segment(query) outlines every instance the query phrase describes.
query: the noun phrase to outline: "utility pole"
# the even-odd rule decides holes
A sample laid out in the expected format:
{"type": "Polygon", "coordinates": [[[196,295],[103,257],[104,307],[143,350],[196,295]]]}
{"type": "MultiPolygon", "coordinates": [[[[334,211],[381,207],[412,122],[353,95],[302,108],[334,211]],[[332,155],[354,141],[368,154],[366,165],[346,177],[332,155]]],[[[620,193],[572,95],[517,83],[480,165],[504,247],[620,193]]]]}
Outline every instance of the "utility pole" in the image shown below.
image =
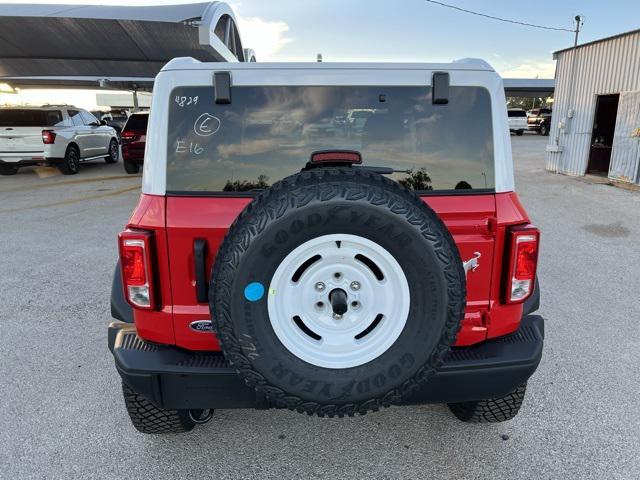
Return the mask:
{"type": "MultiPolygon", "coordinates": [[[[556,146],[559,146],[559,139],[561,130],[566,134],[570,133],[573,125],[573,119],[575,115],[575,110],[574,106],[575,100],[574,96],[575,88],[574,84],[575,82],[577,57],[577,48],[581,24],[583,19],[581,15],[576,15],[574,18],[576,26],[575,29],[574,44],[572,52],[572,59],[571,72],[569,86],[569,90],[567,94],[568,103],[566,107],[566,112],[562,122],[562,129],[558,128],[556,132],[555,141],[556,146]]],[[[558,174],[562,169],[560,163],[563,162],[564,158],[562,154],[562,150],[560,150],[560,157],[555,170],[558,174]]]]}
{"type": "Polygon", "coordinates": [[[574,19],[576,23],[575,36],[574,45],[574,49],[577,47],[581,23],[582,19],[581,15],[575,15],[574,19]]]}
{"type": "Polygon", "coordinates": [[[575,114],[575,110],[574,106],[575,100],[574,96],[575,88],[574,82],[575,83],[577,56],[577,48],[580,29],[582,18],[580,15],[576,15],[574,19],[576,23],[573,52],[572,50],[572,62],[570,82],[569,87],[570,89],[568,97],[569,101],[567,113],[567,125],[566,131],[569,132],[571,127],[572,120],[575,114]]]}

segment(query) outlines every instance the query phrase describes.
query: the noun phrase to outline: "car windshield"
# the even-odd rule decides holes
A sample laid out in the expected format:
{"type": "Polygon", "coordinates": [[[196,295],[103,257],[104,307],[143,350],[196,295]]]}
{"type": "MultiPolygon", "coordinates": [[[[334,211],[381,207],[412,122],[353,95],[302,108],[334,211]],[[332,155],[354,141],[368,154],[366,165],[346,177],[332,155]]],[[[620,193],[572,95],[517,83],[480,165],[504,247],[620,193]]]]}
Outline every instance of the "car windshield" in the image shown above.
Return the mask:
{"type": "Polygon", "coordinates": [[[0,127],[46,127],[55,126],[62,121],[62,116],[60,111],[54,110],[49,111],[30,109],[0,109],[0,127]]]}
{"type": "Polygon", "coordinates": [[[167,158],[167,192],[238,192],[265,188],[277,181],[304,168],[313,152],[325,150],[355,150],[361,153],[364,166],[381,166],[403,171],[390,176],[413,190],[493,189],[494,179],[491,98],[487,90],[479,87],[450,87],[448,105],[435,105],[431,102],[431,87],[313,86],[281,86],[277,87],[233,87],[231,104],[216,104],[212,87],[181,87],[174,90],[170,99],[167,158]]]}

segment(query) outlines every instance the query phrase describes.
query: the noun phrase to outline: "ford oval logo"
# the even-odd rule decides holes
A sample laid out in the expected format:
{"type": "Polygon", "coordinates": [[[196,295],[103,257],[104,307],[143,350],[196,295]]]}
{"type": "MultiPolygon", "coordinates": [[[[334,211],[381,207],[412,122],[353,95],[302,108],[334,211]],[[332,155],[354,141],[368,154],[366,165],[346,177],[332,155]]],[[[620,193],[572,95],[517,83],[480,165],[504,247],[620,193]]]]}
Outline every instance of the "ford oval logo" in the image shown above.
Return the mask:
{"type": "Polygon", "coordinates": [[[192,330],[199,332],[213,332],[213,326],[211,321],[209,320],[198,320],[190,323],[189,326],[192,330]]]}

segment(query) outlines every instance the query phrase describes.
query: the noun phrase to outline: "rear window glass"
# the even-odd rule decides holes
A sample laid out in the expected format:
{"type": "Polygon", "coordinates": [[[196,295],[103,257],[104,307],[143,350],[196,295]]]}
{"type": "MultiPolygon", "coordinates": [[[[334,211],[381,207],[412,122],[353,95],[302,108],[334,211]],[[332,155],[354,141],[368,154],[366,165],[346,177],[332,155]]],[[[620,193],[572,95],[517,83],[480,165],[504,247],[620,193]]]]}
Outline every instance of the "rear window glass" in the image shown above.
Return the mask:
{"type": "Polygon", "coordinates": [[[148,114],[132,114],[127,121],[124,130],[140,131],[146,131],[148,122],[148,114]]]}
{"type": "Polygon", "coordinates": [[[188,192],[243,192],[262,189],[304,168],[313,152],[324,150],[358,150],[365,166],[391,167],[403,171],[390,176],[413,190],[493,189],[494,181],[491,100],[487,90],[479,87],[451,87],[448,105],[432,105],[430,87],[312,86],[280,86],[276,87],[233,87],[231,104],[215,104],[213,87],[181,87],[174,90],[170,98],[167,156],[167,193],[188,192]]]}
{"type": "Polygon", "coordinates": [[[0,109],[0,126],[7,127],[49,127],[62,125],[63,120],[61,112],[57,110],[50,111],[40,110],[18,109],[0,109]]]}
{"type": "Polygon", "coordinates": [[[508,116],[512,118],[526,117],[526,113],[525,111],[517,110],[509,110],[508,112],[508,116]]]}

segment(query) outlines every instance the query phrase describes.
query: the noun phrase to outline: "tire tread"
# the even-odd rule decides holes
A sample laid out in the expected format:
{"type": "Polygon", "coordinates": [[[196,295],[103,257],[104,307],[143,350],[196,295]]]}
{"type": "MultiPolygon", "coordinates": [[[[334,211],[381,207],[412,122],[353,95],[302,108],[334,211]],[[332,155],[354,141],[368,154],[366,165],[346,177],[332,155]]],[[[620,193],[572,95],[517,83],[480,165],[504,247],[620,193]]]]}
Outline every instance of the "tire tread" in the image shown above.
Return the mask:
{"type": "Polygon", "coordinates": [[[449,408],[452,412],[459,420],[470,423],[496,423],[506,421],[515,417],[518,413],[523,403],[526,391],[526,383],[525,383],[509,394],[501,397],[485,400],[447,404],[449,408]]]}
{"type": "Polygon", "coordinates": [[[133,426],[141,433],[150,434],[180,433],[192,430],[195,425],[189,418],[187,411],[172,410],[168,410],[157,407],[143,396],[135,392],[133,389],[123,382],[122,386],[125,405],[133,426]]]}

